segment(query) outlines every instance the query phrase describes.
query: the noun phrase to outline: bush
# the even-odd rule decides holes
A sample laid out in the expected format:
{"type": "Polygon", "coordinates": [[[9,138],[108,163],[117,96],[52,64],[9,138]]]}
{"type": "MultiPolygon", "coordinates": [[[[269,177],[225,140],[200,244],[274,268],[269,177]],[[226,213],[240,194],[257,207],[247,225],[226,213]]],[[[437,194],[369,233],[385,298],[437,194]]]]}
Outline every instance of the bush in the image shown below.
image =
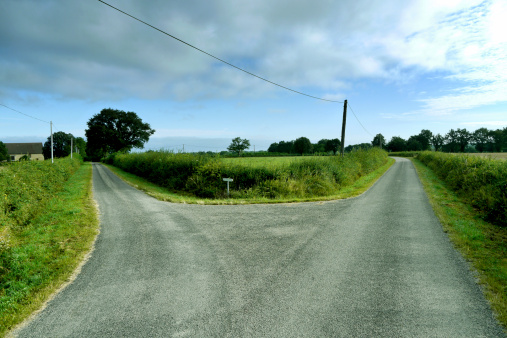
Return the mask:
{"type": "Polygon", "coordinates": [[[481,213],[484,218],[490,222],[502,226],[507,226],[507,161],[501,161],[466,155],[458,155],[427,151],[419,154],[418,159],[434,171],[448,186],[459,194],[481,213]]]}

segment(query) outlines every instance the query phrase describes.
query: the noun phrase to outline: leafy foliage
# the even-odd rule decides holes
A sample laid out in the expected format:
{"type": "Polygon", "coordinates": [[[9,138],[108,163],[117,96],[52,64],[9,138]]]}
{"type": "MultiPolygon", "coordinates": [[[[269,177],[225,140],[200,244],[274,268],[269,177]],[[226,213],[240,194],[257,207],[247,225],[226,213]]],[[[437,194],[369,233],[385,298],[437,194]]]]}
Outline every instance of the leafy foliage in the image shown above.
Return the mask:
{"type": "Polygon", "coordinates": [[[16,227],[28,225],[33,218],[44,209],[48,198],[52,196],[72,174],[79,167],[80,163],[79,159],[70,160],[70,158],[55,161],[53,164],[49,161],[23,161],[14,163],[6,167],[0,171],[0,190],[2,194],[0,197],[0,224],[3,226],[12,226],[16,227]]]}
{"type": "Polygon", "coordinates": [[[240,156],[242,151],[249,148],[250,147],[250,143],[249,140],[245,139],[241,139],[240,137],[235,137],[237,138],[234,138],[228,148],[227,148],[229,151],[238,153],[238,156],[240,156]]]}
{"type": "Polygon", "coordinates": [[[398,136],[393,136],[387,145],[387,149],[391,152],[401,152],[407,150],[407,142],[402,138],[398,136]]]}
{"type": "MultiPolygon", "coordinates": [[[[66,156],[70,155],[71,149],[71,140],[74,135],[60,131],[53,133],[53,156],[56,158],[66,157],[66,156]]],[[[43,154],[45,159],[51,159],[51,136],[49,136],[43,146],[43,154]]]]}
{"type": "Polygon", "coordinates": [[[9,158],[7,149],[5,145],[1,140],[0,143],[0,161],[8,160],[9,158]]]}
{"type": "Polygon", "coordinates": [[[133,148],[143,148],[144,144],[155,131],[148,123],[143,123],[136,113],[108,108],[93,116],[87,123],[88,127],[85,132],[87,140],[87,148],[86,152],[96,161],[106,155],[121,151],[129,151],[133,148]]]}
{"type": "Polygon", "coordinates": [[[455,191],[481,212],[483,217],[487,220],[495,224],[502,226],[507,226],[507,161],[492,160],[473,156],[447,154],[436,152],[422,152],[417,155],[418,159],[429,167],[455,191]]]}
{"type": "Polygon", "coordinates": [[[372,146],[377,147],[385,148],[386,146],[386,141],[383,135],[379,133],[379,134],[376,135],[372,141],[372,146]]]}
{"type": "Polygon", "coordinates": [[[332,151],[335,156],[337,152],[340,149],[341,145],[341,143],[339,139],[335,138],[336,139],[327,140],[325,144],[325,149],[324,147],[325,152],[327,152],[332,151]]]}
{"type": "Polygon", "coordinates": [[[294,149],[296,153],[302,154],[307,153],[311,153],[313,149],[311,142],[308,138],[304,137],[300,137],[294,141],[294,149]]]}
{"type": "Polygon", "coordinates": [[[485,128],[480,128],[472,133],[464,129],[457,128],[456,130],[452,129],[445,135],[437,134],[433,135],[429,130],[423,130],[417,135],[412,136],[406,141],[400,137],[393,137],[388,144],[388,150],[397,152],[402,151],[419,151],[430,150],[431,144],[435,151],[440,151],[456,153],[461,152],[499,152],[507,150],[507,128],[492,130],[485,128]]]}
{"type": "Polygon", "coordinates": [[[192,154],[176,154],[162,151],[131,154],[116,154],[108,158],[108,163],[141,177],[145,178],[154,183],[174,191],[181,191],[205,198],[226,198],[222,177],[234,178],[231,184],[231,198],[249,198],[258,197],[273,198],[296,197],[313,197],[329,195],[341,187],[351,184],[360,177],[370,173],[387,162],[387,154],[378,148],[365,151],[361,150],[349,153],[344,157],[333,156],[301,158],[297,161],[283,162],[279,165],[267,166],[252,166],[244,163],[244,159],[231,159],[232,161],[225,161],[218,157],[192,154]]]}

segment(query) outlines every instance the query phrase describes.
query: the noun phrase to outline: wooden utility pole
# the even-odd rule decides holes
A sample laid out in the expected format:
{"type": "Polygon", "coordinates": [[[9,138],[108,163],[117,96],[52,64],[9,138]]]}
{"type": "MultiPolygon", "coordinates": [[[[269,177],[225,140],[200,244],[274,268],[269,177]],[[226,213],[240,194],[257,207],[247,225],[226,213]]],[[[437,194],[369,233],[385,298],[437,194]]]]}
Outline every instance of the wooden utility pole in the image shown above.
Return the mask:
{"type": "Polygon", "coordinates": [[[341,152],[340,152],[342,157],[344,156],[344,152],[345,136],[346,119],[347,105],[347,100],[344,101],[343,116],[342,128],[341,139],[341,152]]]}

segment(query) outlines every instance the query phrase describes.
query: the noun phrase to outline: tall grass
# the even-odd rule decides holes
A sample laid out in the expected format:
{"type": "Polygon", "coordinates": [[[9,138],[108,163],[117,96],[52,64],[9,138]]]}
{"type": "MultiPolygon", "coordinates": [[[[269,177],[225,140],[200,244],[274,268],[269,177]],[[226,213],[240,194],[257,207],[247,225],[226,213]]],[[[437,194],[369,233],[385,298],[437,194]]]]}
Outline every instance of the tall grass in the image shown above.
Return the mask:
{"type": "Polygon", "coordinates": [[[0,171],[0,337],[8,329],[25,318],[33,311],[70,275],[92,243],[97,225],[95,209],[91,202],[91,164],[81,165],[81,159],[57,159],[53,165],[50,161],[40,162],[28,162],[13,163],[3,167],[0,171]]]}
{"type": "Polygon", "coordinates": [[[427,151],[419,153],[417,158],[435,172],[451,189],[455,191],[471,205],[478,210],[483,218],[490,222],[504,227],[507,226],[507,162],[473,156],[448,154],[427,151]]]}
{"type": "Polygon", "coordinates": [[[278,165],[268,166],[261,166],[249,165],[239,159],[235,161],[223,161],[220,157],[189,154],[176,154],[162,151],[131,154],[117,154],[108,159],[109,163],[123,170],[134,174],[171,190],[180,191],[204,198],[226,198],[225,183],[221,180],[226,177],[234,179],[230,186],[232,198],[254,198],[259,197],[274,198],[301,197],[315,197],[329,195],[344,186],[351,184],[360,177],[368,174],[387,162],[387,153],[377,148],[368,150],[361,150],[349,153],[344,157],[335,156],[317,157],[309,157],[290,162],[282,162],[278,165]]]}
{"type": "Polygon", "coordinates": [[[0,226],[20,227],[28,225],[32,219],[43,211],[49,198],[55,193],[61,189],[64,183],[80,166],[80,160],[67,158],[65,159],[59,159],[52,163],[48,161],[25,161],[13,163],[3,167],[0,173],[0,191],[2,194],[0,197],[0,226]]]}

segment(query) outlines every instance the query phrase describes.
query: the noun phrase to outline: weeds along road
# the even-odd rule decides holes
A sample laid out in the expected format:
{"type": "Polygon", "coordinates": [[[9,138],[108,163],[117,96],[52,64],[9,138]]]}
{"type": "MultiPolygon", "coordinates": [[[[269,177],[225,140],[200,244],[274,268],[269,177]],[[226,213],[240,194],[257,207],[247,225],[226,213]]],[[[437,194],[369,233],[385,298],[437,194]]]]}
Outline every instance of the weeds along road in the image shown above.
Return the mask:
{"type": "Polygon", "coordinates": [[[375,336],[394,337],[504,337],[466,264],[452,247],[432,211],[411,162],[399,158],[396,163],[368,192],[357,198],[332,202],[273,205],[221,206],[182,205],[160,202],[130,187],[101,165],[94,164],[94,194],[101,211],[101,231],[93,254],[74,283],[57,296],[34,320],[18,334],[22,337],[86,337],[113,336],[144,337],[367,337],[375,336]]]}

